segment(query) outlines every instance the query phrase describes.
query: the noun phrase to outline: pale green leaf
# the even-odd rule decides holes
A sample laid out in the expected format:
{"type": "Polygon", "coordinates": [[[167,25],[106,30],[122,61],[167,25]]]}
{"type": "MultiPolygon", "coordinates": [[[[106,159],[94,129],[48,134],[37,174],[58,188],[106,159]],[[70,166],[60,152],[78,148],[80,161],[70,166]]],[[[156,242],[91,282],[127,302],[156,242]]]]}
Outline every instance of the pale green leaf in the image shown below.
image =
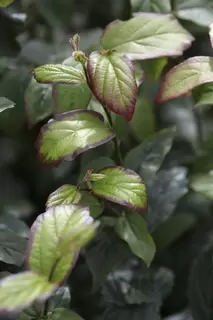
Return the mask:
{"type": "Polygon", "coordinates": [[[0,113],[4,111],[5,110],[12,108],[15,106],[15,103],[4,97],[0,97],[0,113]]]}
{"type": "Polygon", "coordinates": [[[213,200],[213,173],[209,172],[211,173],[201,174],[197,174],[193,176],[192,177],[190,183],[190,187],[195,191],[201,194],[209,199],[213,200]]]}
{"type": "Polygon", "coordinates": [[[107,142],[114,138],[114,134],[111,128],[106,124],[105,124],[101,115],[93,111],[81,110],[78,110],[58,115],[46,125],[42,129],[40,136],[38,139],[40,155],[45,162],[52,162],[64,160],[71,161],[78,155],[86,150],[94,148],[107,142]]]}
{"type": "Polygon", "coordinates": [[[112,23],[105,29],[105,33],[101,39],[101,44],[104,49],[114,49],[118,52],[126,54],[130,58],[134,60],[141,60],[167,56],[176,56],[181,55],[185,49],[189,47],[194,38],[184,29],[172,15],[149,13],[139,13],[127,21],[116,21],[116,23],[112,23]]]}
{"type": "Polygon", "coordinates": [[[163,102],[170,99],[186,94],[194,88],[202,84],[207,83],[213,82],[213,58],[205,56],[200,56],[198,57],[193,57],[186,60],[180,64],[176,66],[167,73],[165,77],[159,92],[158,98],[158,102],[163,102]]]}
{"type": "MultiPolygon", "coordinates": [[[[68,237],[72,245],[72,250],[64,254],[61,253],[60,246],[62,239],[70,234],[72,230],[77,230],[83,226],[87,226],[93,223],[93,219],[89,215],[89,208],[71,204],[73,205],[62,205],[50,208],[43,214],[38,217],[31,228],[31,233],[28,250],[29,253],[28,262],[30,269],[44,275],[52,281],[57,283],[62,281],[74,263],[76,258],[76,253],[79,251],[78,240],[75,233],[75,238],[76,246],[72,242],[72,237],[68,237]]],[[[80,233],[78,237],[81,237],[80,233]]]]}
{"type": "Polygon", "coordinates": [[[77,187],[70,185],[63,185],[55,191],[49,195],[49,196],[46,203],[46,207],[50,207],[55,206],[62,204],[72,204],[72,203],[76,204],[80,201],[81,197],[81,193],[77,190],[77,187]]]}
{"type": "Polygon", "coordinates": [[[147,200],[145,186],[141,179],[139,175],[137,175],[134,171],[120,167],[116,166],[112,167],[107,167],[100,170],[99,173],[104,174],[106,177],[103,179],[92,183],[92,191],[95,195],[108,200],[119,204],[125,206],[138,210],[142,210],[146,209],[147,205],[147,200]]]}
{"type": "Polygon", "coordinates": [[[136,81],[134,77],[134,70],[133,66],[131,62],[127,57],[123,57],[119,54],[112,52],[93,52],[89,57],[87,66],[87,70],[90,82],[90,87],[98,101],[106,107],[117,114],[121,115],[128,120],[132,120],[131,119],[133,115],[136,101],[137,91],[137,85],[136,81]]]}
{"type": "Polygon", "coordinates": [[[31,304],[38,299],[43,300],[48,298],[56,287],[56,285],[52,283],[48,282],[46,278],[38,274],[28,271],[26,272],[24,272],[4,278],[0,283],[0,311],[5,311],[12,312],[21,310],[25,308],[31,304]]]}
{"type": "Polygon", "coordinates": [[[207,83],[202,85],[197,87],[198,88],[193,89],[192,94],[195,101],[195,105],[193,106],[197,107],[207,105],[212,105],[213,103],[213,83],[207,83]]]}
{"type": "Polygon", "coordinates": [[[155,254],[156,249],[155,248],[155,244],[152,238],[147,229],[146,224],[142,216],[135,212],[131,211],[122,215],[118,220],[116,227],[116,230],[118,234],[123,240],[127,242],[133,253],[140,258],[149,266],[155,254]]]}
{"type": "Polygon", "coordinates": [[[62,308],[58,308],[54,310],[49,318],[51,320],[83,320],[83,318],[78,315],[78,314],[71,310],[62,308]]]}
{"type": "MultiPolygon", "coordinates": [[[[53,88],[53,104],[55,113],[61,113],[69,111],[76,109],[86,109],[88,105],[92,95],[87,83],[82,83],[77,84],[73,85],[63,84],[56,84],[53,88]]],[[[78,62],[77,62],[72,56],[64,60],[62,64],[68,66],[73,67],[81,71],[82,72],[84,72],[82,64],[78,62]]]]}
{"type": "Polygon", "coordinates": [[[40,121],[43,120],[48,117],[52,114],[52,89],[51,85],[38,83],[34,78],[32,78],[25,93],[25,104],[28,121],[31,125],[35,124],[40,121]]]}
{"type": "Polygon", "coordinates": [[[43,83],[59,83],[72,84],[85,83],[86,81],[85,74],[81,71],[73,67],[60,64],[47,64],[37,67],[34,71],[34,76],[37,81],[43,83]]]}
{"type": "Polygon", "coordinates": [[[14,0],[0,0],[0,8],[3,7],[3,8],[6,7],[11,4],[14,0]]]}
{"type": "Polygon", "coordinates": [[[186,0],[188,1],[182,0],[176,0],[174,1],[173,2],[173,10],[177,17],[181,19],[190,21],[198,25],[208,27],[209,25],[213,20],[213,4],[211,0],[186,0]]]}

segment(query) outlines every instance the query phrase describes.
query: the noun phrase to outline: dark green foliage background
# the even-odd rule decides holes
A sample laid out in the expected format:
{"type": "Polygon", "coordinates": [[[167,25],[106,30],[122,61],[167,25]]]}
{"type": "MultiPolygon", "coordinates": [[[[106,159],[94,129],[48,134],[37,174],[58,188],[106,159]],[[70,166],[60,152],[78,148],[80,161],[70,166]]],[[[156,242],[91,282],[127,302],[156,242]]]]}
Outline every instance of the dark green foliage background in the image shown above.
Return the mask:
{"type": "MultiPolygon", "coordinates": [[[[213,308],[212,292],[213,284],[212,271],[213,199],[208,199],[190,189],[189,182],[192,174],[208,172],[213,169],[213,109],[211,105],[193,109],[194,101],[190,96],[176,99],[160,105],[155,104],[154,97],[161,80],[154,81],[150,75],[140,87],[137,105],[137,116],[132,125],[132,129],[128,132],[125,122],[116,118],[116,133],[122,138],[121,149],[125,157],[124,165],[140,174],[147,185],[149,204],[149,211],[144,217],[156,243],[157,253],[150,269],[146,268],[139,260],[134,257],[126,245],[111,228],[107,227],[100,231],[96,238],[82,254],[67,283],[71,291],[71,300],[66,291],[59,303],[60,308],[69,306],[86,320],[140,320],[176,319],[172,316],[179,312],[181,320],[212,320],[213,308]],[[151,139],[153,132],[176,125],[176,133],[170,130],[151,139]]],[[[39,213],[44,212],[45,203],[50,193],[65,183],[73,184],[77,182],[79,174],[92,163],[94,169],[110,164],[113,145],[109,143],[83,154],[75,162],[64,162],[58,167],[44,167],[40,164],[35,146],[35,141],[41,127],[48,119],[51,113],[45,111],[38,100],[38,113],[34,115],[41,121],[34,126],[29,126],[24,100],[24,94],[30,79],[30,72],[36,66],[50,62],[60,62],[71,54],[71,49],[67,39],[77,31],[81,37],[81,49],[89,52],[96,48],[103,28],[110,22],[118,18],[125,20],[131,17],[133,11],[158,12],[168,13],[172,10],[179,20],[196,38],[191,48],[184,53],[184,57],[169,60],[166,70],[188,57],[198,55],[213,55],[208,36],[208,22],[213,20],[213,2],[197,0],[173,0],[170,7],[169,1],[155,0],[103,0],[16,0],[10,7],[0,10],[0,95],[8,98],[16,103],[16,107],[0,114],[0,218],[7,227],[0,230],[0,259],[0,272],[17,272],[23,269],[25,239],[16,237],[18,232],[28,232],[24,225],[8,220],[11,215],[26,222],[29,228],[39,213]],[[14,242],[18,252],[14,255],[14,242]]],[[[50,108],[48,102],[46,108],[50,108]]]]}

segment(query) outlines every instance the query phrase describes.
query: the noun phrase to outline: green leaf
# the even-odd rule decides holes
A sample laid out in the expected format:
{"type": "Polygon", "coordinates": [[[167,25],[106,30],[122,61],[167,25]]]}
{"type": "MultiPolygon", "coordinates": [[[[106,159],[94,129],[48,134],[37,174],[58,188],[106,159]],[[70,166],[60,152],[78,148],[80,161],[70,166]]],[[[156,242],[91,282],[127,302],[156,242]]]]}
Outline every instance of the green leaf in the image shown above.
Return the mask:
{"type": "Polygon", "coordinates": [[[88,170],[92,170],[96,172],[100,170],[104,167],[109,166],[114,166],[115,164],[115,162],[110,158],[102,156],[96,156],[98,157],[94,159],[90,161],[89,161],[85,164],[83,164],[81,170],[80,175],[78,181],[80,182],[84,177],[87,171],[88,170]]]}
{"type": "Polygon", "coordinates": [[[32,125],[36,124],[38,122],[43,120],[48,117],[52,114],[52,88],[50,85],[38,83],[33,77],[25,93],[25,106],[29,124],[32,125]]]}
{"type": "Polygon", "coordinates": [[[4,97],[0,97],[0,113],[4,111],[5,110],[12,108],[15,106],[14,102],[13,102],[8,99],[4,97]]]}
{"type": "Polygon", "coordinates": [[[170,99],[186,94],[194,88],[202,84],[207,83],[213,82],[213,70],[212,72],[213,64],[213,58],[209,57],[202,56],[198,57],[193,57],[186,60],[180,64],[171,69],[166,75],[159,91],[158,97],[157,99],[159,103],[164,102],[170,99]]]}
{"type": "Polygon", "coordinates": [[[137,172],[141,176],[145,179],[145,182],[152,181],[156,173],[160,168],[166,155],[167,155],[171,148],[173,143],[174,135],[175,137],[175,132],[173,128],[170,129],[162,130],[149,139],[134,148],[128,152],[124,160],[124,166],[137,172]]]}
{"type": "Polygon", "coordinates": [[[46,203],[46,207],[50,207],[55,206],[62,204],[70,204],[74,203],[75,204],[79,203],[79,202],[81,198],[81,194],[77,189],[75,186],[69,185],[63,185],[55,191],[49,195],[49,196],[46,203]]]}
{"type": "MultiPolygon", "coordinates": [[[[80,83],[78,84],[72,85],[62,84],[58,84],[54,85],[53,90],[53,104],[55,113],[61,113],[69,111],[76,109],[86,109],[88,105],[92,95],[87,83],[80,83]]],[[[73,57],[68,57],[70,58],[65,59],[62,64],[68,66],[73,67],[81,71],[82,72],[84,72],[82,64],[76,61],[73,57]]]]}
{"type": "Polygon", "coordinates": [[[145,210],[147,207],[147,200],[145,186],[141,179],[139,175],[137,175],[134,171],[117,166],[112,167],[107,167],[100,170],[99,173],[106,175],[105,179],[100,180],[92,183],[92,192],[97,196],[119,204],[125,206],[141,211],[145,210]]]}
{"type": "Polygon", "coordinates": [[[213,49],[213,23],[211,23],[209,27],[209,34],[210,42],[213,49]]]}
{"type": "Polygon", "coordinates": [[[209,173],[203,174],[196,174],[191,177],[190,186],[194,191],[200,193],[204,196],[211,200],[213,200],[213,175],[210,171],[209,173]]]}
{"type": "Polygon", "coordinates": [[[213,6],[211,0],[186,0],[188,1],[182,0],[176,0],[174,1],[173,2],[173,10],[177,17],[181,19],[186,20],[193,22],[198,25],[206,27],[208,27],[211,22],[213,21],[213,6]]]}
{"type": "MultiPolygon", "coordinates": [[[[62,281],[69,271],[76,259],[76,253],[79,251],[78,240],[75,233],[75,243],[72,243],[72,238],[70,234],[73,230],[77,231],[84,226],[88,226],[93,223],[93,219],[89,215],[89,208],[71,204],[73,205],[62,205],[51,208],[37,218],[32,227],[28,248],[28,255],[27,259],[30,269],[46,276],[52,282],[58,283],[62,281]],[[72,250],[62,254],[60,249],[61,241],[68,236],[70,243],[72,246],[72,250]]],[[[81,234],[78,235],[81,242],[81,234]]]]}
{"type": "Polygon", "coordinates": [[[23,238],[28,238],[29,230],[28,226],[23,221],[18,219],[14,216],[9,214],[5,214],[3,212],[0,216],[0,223],[2,230],[4,226],[5,229],[8,229],[16,233],[17,235],[22,237],[23,238]]]}
{"type": "Polygon", "coordinates": [[[103,229],[99,231],[94,239],[85,250],[85,255],[86,261],[91,271],[93,280],[92,287],[92,291],[96,292],[105,281],[107,276],[109,272],[121,265],[128,256],[129,253],[128,248],[125,243],[120,239],[112,228],[107,227],[103,231],[103,229]]]}
{"type": "Polygon", "coordinates": [[[112,23],[106,27],[105,32],[101,40],[101,44],[105,50],[114,49],[118,52],[126,54],[131,60],[141,60],[167,56],[175,56],[182,55],[183,51],[189,47],[194,38],[184,29],[172,15],[148,13],[139,13],[127,21],[116,21],[116,23],[112,23]]]}
{"type": "Polygon", "coordinates": [[[55,162],[65,160],[70,161],[74,160],[76,156],[85,151],[103,144],[113,139],[115,135],[109,127],[105,124],[101,115],[93,111],[81,110],[78,110],[58,115],[46,125],[43,127],[38,139],[40,155],[45,162],[55,162]]]}
{"type": "Polygon", "coordinates": [[[71,299],[71,296],[70,291],[68,286],[62,286],[57,289],[48,301],[48,312],[51,312],[57,308],[69,308],[71,299]]]}
{"type": "Polygon", "coordinates": [[[38,67],[34,70],[34,76],[37,81],[37,82],[46,83],[56,83],[73,84],[84,83],[86,82],[86,78],[83,72],[73,67],[69,66],[70,67],[60,64],[47,64],[42,66],[38,67]]]}
{"type": "Polygon", "coordinates": [[[152,261],[156,251],[155,244],[152,238],[147,229],[146,223],[144,221],[143,217],[137,213],[133,211],[121,215],[123,216],[118,219],[118,221],[116,226],[116,230],[118,234],[123,240],[127,242],[133,253],[140,258],[149,266],[152,261]]]}
{"type": "Polygon", "coordinates": [[[0,0],[0,7],[4,7],[2,8],[6,7],[11,4],[14,0],[0,0]]]}
{"type": "Polygon", "coordinates": [[[141,62],[141,66],[144,71],[145,75],[145,76],[154,81],[157,81],[159,78],[161,74],[161,73],[166,65],[168,60],[164,57],[161,58],[153,59],[142,61],[141,62]]]}
{"type": "Polygon", "coordinates": [[[78,314],[71,310],[62,308],[58,308],[53,311],[49,319],[52,320],[83,320],[83,318],[78,315],[78,314]]]}
{"type": "Polygon", "coordinates": [[[117,114],[122,116],[130,121],[133,115],[136,102],[136,98],[138,89],[134,75],[134,70],[133,66],[131,62],[127,57],[123,57],[119,54],[112,52],[106,52],[103,53],[99,52],[93,52],[89,57],[87,66],[87,70],[90,82],[90,87],[98,101],[106,107],[117,114]]]}
{"type": "Polygon", "coordinates": [[[82,197],[79,203],[81,204],[89,207],[89,209],[91,217],[95,219],[95,218],[99,217],[102,213],[104,209],[104,205],[96,198],[89,193],[87,192],[81,192],[81,195],[82,197]]]}
{"type": "Polygon", "coordinates": [[[195,101],[195,107],[198,107],[206,105],[212,105],[213,103],[213,83],[208,83],[201,85],[194,89],[193,88],[192,94],[195,101]]]}
{"type": "Polygon", "coordinates": [[[152,134],[155,132],[155,116],[153,110],[153,105],[150,100],[144,97],[139,97],[137,100],[136,107],[133,118],[132,119],[130,123],[132,129],[137,138],[141,141],[142,141],[147,138],[152,134]]]}
{"type": "Polygon", "coordinates": [[[12,264],[15,265],[20,266],[24,263],[26,247],[27,247],[27,240],[20,236],[15,232],[9,229],[7,225],[1,223],[0,232],[0,260],[8,264],[12,264]]]}
{"type": "Polygon", "coordinates": [[[46,278],[38,274],[29,271],[24,272],[4,278],[0,283],[0,310],[1,312],[5,311],[12,312],[21,310],[25,308],[31,304],[37,299],[42,300],[46,300],[52,293],[56,289],[56,285],[48,282],[46,278]]]}
{"type": "Polygon", "coordinates": [[[170,0],[163,1],[159,0],[140,0],[140,4],[141,3],[137,11],[149,12],[164,13],[169,13],[172,11],[171,7],[170,0]]]}

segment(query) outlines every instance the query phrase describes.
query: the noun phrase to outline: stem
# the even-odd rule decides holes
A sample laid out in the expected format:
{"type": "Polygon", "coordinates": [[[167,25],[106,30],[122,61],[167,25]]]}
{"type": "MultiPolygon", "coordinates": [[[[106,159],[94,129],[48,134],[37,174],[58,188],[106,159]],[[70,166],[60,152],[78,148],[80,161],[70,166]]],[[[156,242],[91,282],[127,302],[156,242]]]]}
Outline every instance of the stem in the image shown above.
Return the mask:
{"type": "MultiPolygon", "coordinates": [[[[117,137],[115,137],[115,144],[116,152],[118,163],[122,165],[123,164],[123,160],[120,150],[120,145],[119,141],[117,137]]],[[[113,123],[110,111],[106,108],[104,108],[105,111],[110,125],[113,129],[113,123]]]]}

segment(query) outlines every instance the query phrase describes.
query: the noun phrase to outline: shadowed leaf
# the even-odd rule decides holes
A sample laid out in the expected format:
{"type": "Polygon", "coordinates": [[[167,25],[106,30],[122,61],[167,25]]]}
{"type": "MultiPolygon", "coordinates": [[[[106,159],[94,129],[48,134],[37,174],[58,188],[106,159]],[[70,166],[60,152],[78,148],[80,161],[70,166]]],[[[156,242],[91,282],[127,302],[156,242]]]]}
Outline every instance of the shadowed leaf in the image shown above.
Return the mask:
{"type": "Polygon", "coordinates": [[[4,111],[5,110],[12,108],[15,106],[15,103],[4,97],[0,97],[0,113],[4,111]]]}

